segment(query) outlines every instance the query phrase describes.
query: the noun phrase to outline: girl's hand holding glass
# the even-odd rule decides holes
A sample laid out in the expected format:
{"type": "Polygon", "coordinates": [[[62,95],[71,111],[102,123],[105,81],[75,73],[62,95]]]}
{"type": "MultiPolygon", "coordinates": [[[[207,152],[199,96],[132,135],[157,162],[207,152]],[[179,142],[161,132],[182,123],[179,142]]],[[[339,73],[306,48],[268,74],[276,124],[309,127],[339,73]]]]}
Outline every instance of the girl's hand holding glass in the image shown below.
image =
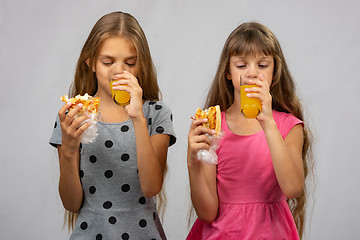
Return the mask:
{"type": "Polygon", "coordinates": [[[260,103],[260,110],[257,116],[257,119],[261,122],[268,118],[268,117],[272,118],[272,97],[270,94],[270,89],[269,82],[265,79],[263,74],[260,73],[256,79],[252,79],[248,80],[248,83],[254,87],[245,88],[244,91],[249,98],[253,98],[259,101],[260,103]]]}
{"type": "Polygon", "coordinates": [[[118,78],[118,81],[113,81],[112,86],[113,86],[112,91],[124,91],[128,93],[130,98],[129,103],[125,105],[124,106],[127,113],[131,118],[135,118],[141,116],[142,114],[142,97],[143,91],[139,84],[138,80],[132,73],[127,71],[124,71],[120,74],[115,75],[117,80],[118,78]]]}

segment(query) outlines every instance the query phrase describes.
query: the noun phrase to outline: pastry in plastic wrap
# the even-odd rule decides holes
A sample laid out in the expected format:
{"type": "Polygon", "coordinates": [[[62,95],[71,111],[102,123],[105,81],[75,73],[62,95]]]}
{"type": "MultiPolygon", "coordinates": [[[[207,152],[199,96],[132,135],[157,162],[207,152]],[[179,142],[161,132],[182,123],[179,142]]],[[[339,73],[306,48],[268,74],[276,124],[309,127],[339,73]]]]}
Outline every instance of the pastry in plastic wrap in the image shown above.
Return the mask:
{"type": "Polygon", "coordinates": [[[221,128],[221,111],[219,105],[216,105],[203,110],[199,108],[197,110],[195,115],[195,119],[205,118],[209,120],[205,123],[202,125],[212,130],[215,130],[215,134],[209,137],[211,141],[210,148],[210,150],[207,150],[203,149],[198,151],[197,155],[197,159],[200,160],[205,163],[212,164],[217,164],[218,160],[218,158],[215,151],[218,147],[218,142],[221,138],[223,134],[222,135],[221,128]]]}

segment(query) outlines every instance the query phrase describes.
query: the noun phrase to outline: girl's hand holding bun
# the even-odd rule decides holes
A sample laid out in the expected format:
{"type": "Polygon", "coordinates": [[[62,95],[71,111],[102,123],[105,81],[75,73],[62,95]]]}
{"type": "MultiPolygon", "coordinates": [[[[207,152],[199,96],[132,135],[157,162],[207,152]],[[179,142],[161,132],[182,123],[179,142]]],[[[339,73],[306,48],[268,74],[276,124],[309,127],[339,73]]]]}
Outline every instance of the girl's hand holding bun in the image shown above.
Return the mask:
{"type": "Polygon", "coordinates": [[[66,149],[70,154],[74,154],[79,148],[81,140],[82,135],[84,132],[90,125],[86,123],[82,124],[82,123],[89,118],[87,114],[83,114],[79,117],[75,118],[75,117],[83,107],[83,104],[78,104],[75,108],[71,109],[69,108],[73,105],[70,103],[65,103],[63,107],[59,111],[58,113],[60,121],[62,134],[62,147],[66,149]]]}

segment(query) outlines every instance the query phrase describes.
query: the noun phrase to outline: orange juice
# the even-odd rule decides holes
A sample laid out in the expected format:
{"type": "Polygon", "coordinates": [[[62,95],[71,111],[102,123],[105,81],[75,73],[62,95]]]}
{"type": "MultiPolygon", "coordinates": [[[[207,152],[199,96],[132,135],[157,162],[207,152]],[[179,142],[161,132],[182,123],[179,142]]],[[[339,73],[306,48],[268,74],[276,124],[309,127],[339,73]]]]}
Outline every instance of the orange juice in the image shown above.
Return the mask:
{"type": "Polygon", "coordinates": [[[121,106],[124,106],[130,103],[130,94],[128,92],[121,90],[113,90],[113,83],[117,81],[118,80],[115,80],[110,82],[110,86],[112,95],[112,99],[113,99],[115,103],[121,106]]]}
{"type": "Polygon", "coordinates": [[[261,101],[257,98],[250,98],[246,96],[247,92],[245,92],[244,88],[257,87],[259,86],[255,85],[241,85],[240,88],[240,97],[241,95],[240,101],[240,105],[241,111],[247,119],[248,118],[256,118],[257,116],[261,111],[261,101]]]}

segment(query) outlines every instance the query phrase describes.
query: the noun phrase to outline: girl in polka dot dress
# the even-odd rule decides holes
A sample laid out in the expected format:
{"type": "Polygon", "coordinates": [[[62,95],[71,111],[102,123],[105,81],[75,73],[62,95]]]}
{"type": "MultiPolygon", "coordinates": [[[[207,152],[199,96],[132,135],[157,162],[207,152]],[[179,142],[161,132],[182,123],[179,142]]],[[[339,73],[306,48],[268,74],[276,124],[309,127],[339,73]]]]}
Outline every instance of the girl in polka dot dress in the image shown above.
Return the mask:
{"type": "Polygon", "coordinates": [[[308,171],[311,157],[309,131],[304,124],[301,104],[295,93],[294,83],[288,69],[278,41],[270,30],[261,24],[252,22],[242,24],[231,33],[224,46],[218,69],[208,95],[205,107],[220,105],[222,112],[222,130],[224,134],[219,142],[217,151],[218,165],[208,165],[197,160],[197,151],[204,148],[209,150],[209,139],[205,134],[214,134],[200,125],[207,119],[199,119],[192,122],[188,140],[189,144],[187,161],[189,173],[192,202],[198,217],[187,238],[189,240],[214,239],[238,240],[269,239],[299,239],[302,235],[304,223],[304,205],[306,201],[305,179],[308,171]],[[260,99],[263,111],[254,119],[247,118],[240,112],[240,76],[247,78],[250,84],[258,87],[247,87],[247,96],[260,99]]]}
{"type": "Polygon", "coordinates": [[[86,115],[73,119],[81,105],[69,111],[69,105],[65,104],[59,111],[50,143],[58,149],[60,168],[59,191],[63,205],[68,212],[68,219],[73,228],[70,239],[107,239],[166,239],[157,211],[155,197],[161,191],[166,170],[167,150],[176,140],[173,128],[171,109],[158,98],[160,93],[147,41],[143,31],[134,17],[126,13],[114,12],[101,17],[93,28],[82,50],[77,64],[74,82],[70,91],[71,96],[87,94],[100,98],[99,110],[101,117],[97,124],[98,135],[93,143],[81,144],[82,134],[90,125],[80,123],[87,119],[86,115]],[[116,104],[112,99],[109,81],[114,79],[118,80],[114,85],[114,90],[124,90],[130,93],[130,103],[124,107],[116,104]]]}

